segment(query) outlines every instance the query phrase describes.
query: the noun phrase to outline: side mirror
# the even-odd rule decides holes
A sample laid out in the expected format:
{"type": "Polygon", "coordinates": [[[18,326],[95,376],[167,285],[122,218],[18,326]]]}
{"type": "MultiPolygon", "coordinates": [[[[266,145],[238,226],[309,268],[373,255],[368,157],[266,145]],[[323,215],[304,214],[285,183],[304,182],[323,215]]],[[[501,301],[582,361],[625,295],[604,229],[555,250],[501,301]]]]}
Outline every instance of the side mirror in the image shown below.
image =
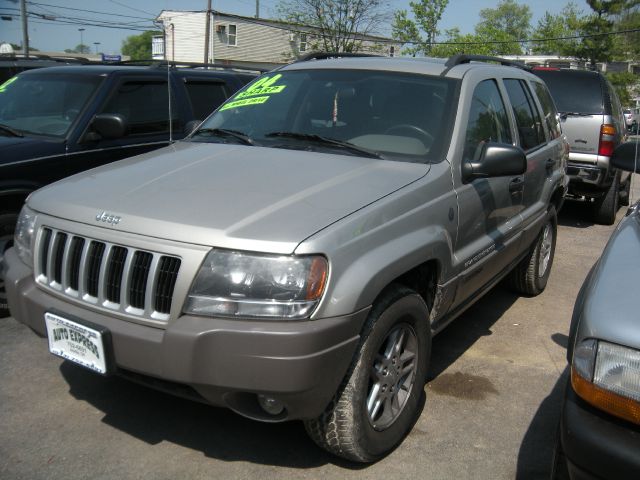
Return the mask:
{"type": "Polygon", "coordinates": [[[125,136],[127,125],[125,118],[119,114],[104,113],[98,114],[93,118],[91,125],[96,132],[100,135],[102,139],[117,139],[125,136]]]}
{"type": "Polygon", "coordinates": [[[628,141],[618,146],[614,151],[611,157],[610,162],[613,167],[631,172],[640,173],[640,144],[636,141],[628,141]]]}
{"type": "Polygon", "coordinates": [[[202,120],[192,120],[188,122],[187,122],[184,127],[184,132],[185,136],[187,136],[194,132],[198,126],[202,123],[202,120]]]}
{"type": "Polygon", "coordinates": [[[527,166],[526,156],[524,152],[521,148],[509,145],[487,142],[482,146],[482,150],[478,159],[470,160],[463,162],[462,167],[462,176],[463,182],[468,183],[477,178],[482,178],[520,175],[526,172],[527,166]]]}

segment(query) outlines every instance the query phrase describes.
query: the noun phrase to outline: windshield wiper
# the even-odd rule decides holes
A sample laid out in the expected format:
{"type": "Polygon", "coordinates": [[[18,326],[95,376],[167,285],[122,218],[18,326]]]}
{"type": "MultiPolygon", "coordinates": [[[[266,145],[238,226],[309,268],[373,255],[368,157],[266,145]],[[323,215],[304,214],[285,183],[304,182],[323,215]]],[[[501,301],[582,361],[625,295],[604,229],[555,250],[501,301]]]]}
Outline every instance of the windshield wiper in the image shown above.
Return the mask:
{"type": "Polygon", "coordinates": [[[213,128],[202,128],[193,133],[194,136],[202,134],[211,134],[216,136],[225,137],[231,137],[241,141],[244,144],[253,146],[254,144],[253,140],[248,136],[242,132],[234,130],[229,129],[213,128]]]}
{"type": "Polygon", "coordinates": [[[10,134],[11,136],[20,137],[24,137],[24,135],[18,131],[6,125],[2,124],[0,124],[0,131],[3,132],[10,134]]]}
{"type": "Polygon", "coordinates": [[[296,132],[278,131],[265,134],[265,137],[277,137],[297,139],[302,140],[306,140],[331,146],[350,150],[368,157],[372,158],[385,159],[382,155],[372,150],[358,146],[349,142],[335,139],[315,134],[311,134],[296,132]]]}

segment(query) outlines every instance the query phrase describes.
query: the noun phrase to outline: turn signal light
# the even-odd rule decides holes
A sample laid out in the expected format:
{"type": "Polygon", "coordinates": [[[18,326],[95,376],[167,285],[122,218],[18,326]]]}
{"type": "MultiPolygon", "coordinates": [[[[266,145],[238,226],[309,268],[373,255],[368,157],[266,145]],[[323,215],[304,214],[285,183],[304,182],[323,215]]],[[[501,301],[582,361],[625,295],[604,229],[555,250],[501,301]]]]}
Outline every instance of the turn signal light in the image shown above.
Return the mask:
{"type": "Polygon", "coordinates": [[[585,379],[572,366],[571,371],[571,381],[574,391],[583,399],[590,404],[614,416],[640,425],[640,404],[636,401],[607,390],[596,385],[585,379]]]}
{"type": "Polygon", "coordinates": [[[598,154],[604,156],[612,156],[615,146],[615,138],[617,131],[614,125],[608,124],[601,125],[600,136],[598,154]]]}

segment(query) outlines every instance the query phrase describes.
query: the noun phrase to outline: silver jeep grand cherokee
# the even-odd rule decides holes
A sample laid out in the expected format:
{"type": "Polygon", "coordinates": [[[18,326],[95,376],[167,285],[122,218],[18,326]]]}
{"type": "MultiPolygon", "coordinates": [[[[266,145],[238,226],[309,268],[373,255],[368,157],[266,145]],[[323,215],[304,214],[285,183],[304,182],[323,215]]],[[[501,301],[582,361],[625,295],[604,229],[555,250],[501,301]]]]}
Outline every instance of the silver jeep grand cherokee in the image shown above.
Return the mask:
{"type": "Polygon", "coordinates": [[[334,454],[359,462],[375,461],[399,444],[418,416],[433,336],[505,276],[516,290],[531,296],[544,290],[552,265],[556,236],[556,215],[566,191],[565,167],[568,150],[553,102],[542,80],[521,69],[479,61],[487,58],[459,56],[447,60],[390,58],[324,58],[320,56],[266,74],[229,99],[185,142],[77,175],[32,193],[20,216],[14,244],[4,259],[9,305],[14,317],[48,339],[50,352],[104,375],[115,373],[269,422],[302,419],[313,441],[334,454]]]}

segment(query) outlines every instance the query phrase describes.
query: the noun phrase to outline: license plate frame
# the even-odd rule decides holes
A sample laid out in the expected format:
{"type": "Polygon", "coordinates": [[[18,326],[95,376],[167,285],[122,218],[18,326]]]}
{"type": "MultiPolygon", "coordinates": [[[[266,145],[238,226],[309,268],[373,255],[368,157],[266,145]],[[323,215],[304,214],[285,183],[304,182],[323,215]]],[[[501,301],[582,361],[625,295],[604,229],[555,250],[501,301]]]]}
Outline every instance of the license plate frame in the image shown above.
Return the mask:
{"type": "Polygon", "coordinates": [[[64,359],[72,362],[94,372],[104,376],[110,375],[113,371],[111,359],[111,334],[107,328],[57,312],[44,312],[49,349],[50,353],[64,359]]]}

